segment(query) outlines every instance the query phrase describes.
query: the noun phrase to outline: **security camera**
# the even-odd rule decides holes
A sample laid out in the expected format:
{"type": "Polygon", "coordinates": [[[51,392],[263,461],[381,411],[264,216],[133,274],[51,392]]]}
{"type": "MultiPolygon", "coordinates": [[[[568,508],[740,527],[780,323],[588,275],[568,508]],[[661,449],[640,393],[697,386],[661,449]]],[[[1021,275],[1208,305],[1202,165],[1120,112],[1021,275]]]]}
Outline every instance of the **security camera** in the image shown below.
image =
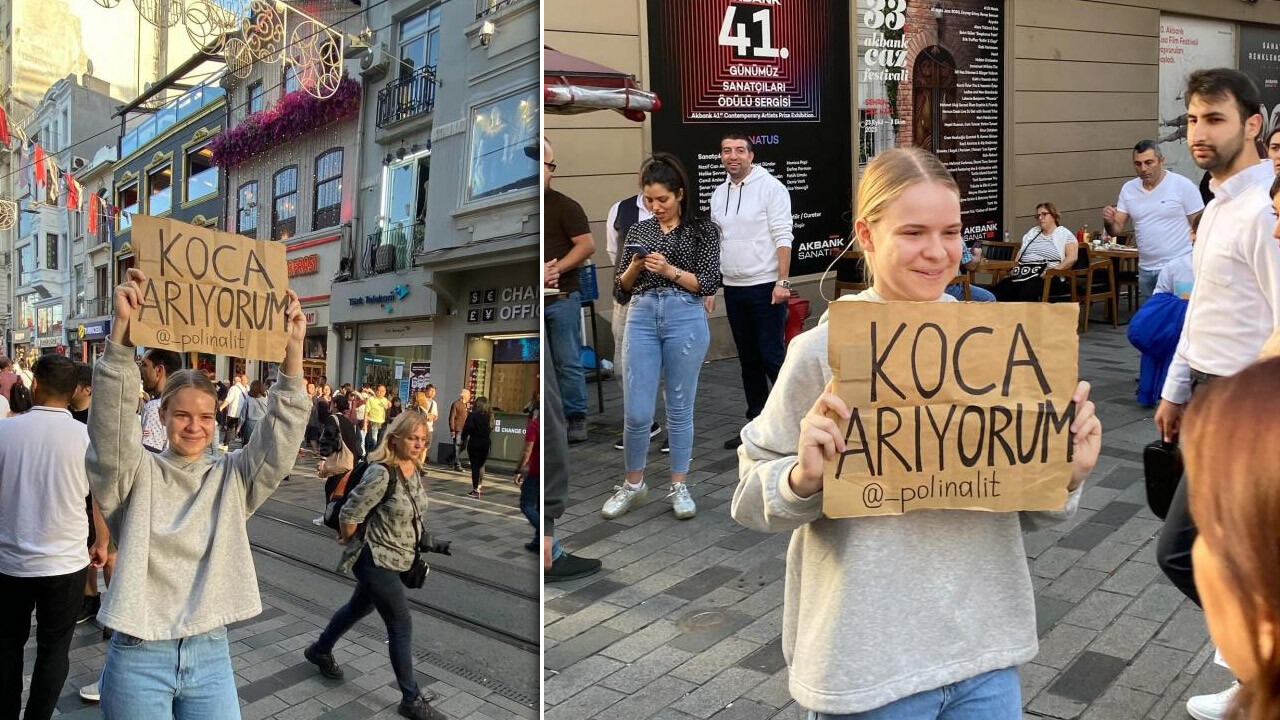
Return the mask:
{"type": "Polygon", "coordinates": [[[482,25],[479,32],[479,38],[482,46],[489,46],[496,31],[496,25],[491,21],[485,20],[482,25]]]}

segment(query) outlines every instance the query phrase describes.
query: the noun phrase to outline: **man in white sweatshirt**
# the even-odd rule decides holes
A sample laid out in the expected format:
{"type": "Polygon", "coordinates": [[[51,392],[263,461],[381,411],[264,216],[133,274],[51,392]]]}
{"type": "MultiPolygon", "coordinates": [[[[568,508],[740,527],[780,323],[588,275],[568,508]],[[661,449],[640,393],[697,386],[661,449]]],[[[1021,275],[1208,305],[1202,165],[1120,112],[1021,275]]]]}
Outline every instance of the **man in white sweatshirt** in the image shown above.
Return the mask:
{"type": "MultiPolygon", "coordinates": [[[[787,303],[791,290],[789,275],[793,235],[791,203],[787,188],[764,168],[753,165],[754,155],[751,139],[741,133],[730,133],[721,138],[720,156],[728,177],[711,195],[711,215],[721,232],[721,261],[726,312],[738,352],[749,421],[760,414],[785,357],[784,332],[787,303]]],[[[729,449],[739,447],[741,440],[737,434],[724,444],[729,449]]],[[[709,311],[714,300],[708,299],[709,311]]]]}

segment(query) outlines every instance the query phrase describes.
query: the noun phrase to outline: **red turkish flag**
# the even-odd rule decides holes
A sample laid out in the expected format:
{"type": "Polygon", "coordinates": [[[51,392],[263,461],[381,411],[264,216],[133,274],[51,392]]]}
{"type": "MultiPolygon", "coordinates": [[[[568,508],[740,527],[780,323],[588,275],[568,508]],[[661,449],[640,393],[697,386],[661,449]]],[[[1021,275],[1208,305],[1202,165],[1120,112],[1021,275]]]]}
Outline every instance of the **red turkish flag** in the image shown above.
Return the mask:
{"type": "Polygon", "coordinates": [[[87,228],[89,234],[96,235],[98,230],[98,216],[100,211],[99,202],[99,196],[95,193],[89,195],[88,209],[89,213],[87,228]]]}
{"type": "Polygon", "coordinates": [[[37,142],[34,146],[34,178],[37,186],[43,188],[46,183],[46,177],[45,158],[44,153],[40,145],[37,142]]]}

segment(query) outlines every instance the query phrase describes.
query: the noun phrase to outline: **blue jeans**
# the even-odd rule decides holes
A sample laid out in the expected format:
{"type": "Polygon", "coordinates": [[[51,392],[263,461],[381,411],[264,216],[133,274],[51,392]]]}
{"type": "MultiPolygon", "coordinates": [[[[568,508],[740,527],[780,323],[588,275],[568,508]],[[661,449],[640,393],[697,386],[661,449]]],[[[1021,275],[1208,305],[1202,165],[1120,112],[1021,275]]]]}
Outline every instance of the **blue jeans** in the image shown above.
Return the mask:
{"type": "MultiPolygon", "coordinates": [[[[976,302],[996,302],[996,297],[992,292],[982,287],[970,284],[970,300],[976,302]]],[[[963,285],[959,283],[955,283],[946,287],[945,293],[960,301],[964,301],[963,285]]]]}
{"type": "Polygon", "coordinates": [[[753,286],[723,286],[726,313],[739,357],[741,376],[747,403],[746,417],[753,420],[762,411],[785,357],[784,331],[787,309],[786,303],[773,304],[772,299],[775,283],[767,283],[753,286]]]}
{"type": "Polygon", "coordinates": [[[644,470],[650,442],[649,433],[654,417],[659,378],[664,378],[671,470],[673,474],[687,474],[692,457],[694,404],[700,370],[711,339],[702,298],[674,288],[663,288],[649,291],[632,298],[626,328],[626,352],[624,408],[624,451],[626,472],[644,470]]]}
{"type": "Polygon", "coordinates": [[[241,717],[225,626],[202,634],[174,640],[146,641],[118,631],[112,635],[100,683],[102,713],[106,720],[237,720],[241,717]]]}
{"type": "Polygon", "coordinates": [[[993,671],[943,687],[915,694],[873,710],[845,715],[831,715],[809,711],[807,720],[1018,720],[1022,719],[1021,690],[1017,668],[1011,667],[993,671]]]}
{"type": "Polygon", "coordinates": [[[540,544],[541,520],[539,496],[540,480],[536,472],[526,475],[521,485],[520,500],[520,510],[533,527],[535,532],[534,541],[540,544]]]}
{"type": "Polygon", "coordinates": [[[549,342],[551,357],[560,385],[566,419],[571,421],[585,419],[587,412],[587,394],[584,370],[581,363],[582,334],[581,329],[581,296],[575,291],[568,294],[566,298],[547,304],[544,309],[547,338],[549,342]]]}
{"type": "Polygon", "coordinates": [[[316,649],[322,653],[330,653],[338,640],[359,621],[376,609],[387,627],[390,659],[403,700],[412,701],[418,697],[420,689],[414,675],[411,647],[411,618],[404,587],[397,572],[376,566],[372,559],[370,550],[366,545],[352,569],[358,582],[350,600],[335,613],[316,644],[316,649]]]}
{"type": "Polygon", "coordinates": [[[1159,278],[1160,270],[1149,270],[1139,269],[1138,276],[1138,285],[1140,302],[1144,301],[1153,295],[1159,278]]]}

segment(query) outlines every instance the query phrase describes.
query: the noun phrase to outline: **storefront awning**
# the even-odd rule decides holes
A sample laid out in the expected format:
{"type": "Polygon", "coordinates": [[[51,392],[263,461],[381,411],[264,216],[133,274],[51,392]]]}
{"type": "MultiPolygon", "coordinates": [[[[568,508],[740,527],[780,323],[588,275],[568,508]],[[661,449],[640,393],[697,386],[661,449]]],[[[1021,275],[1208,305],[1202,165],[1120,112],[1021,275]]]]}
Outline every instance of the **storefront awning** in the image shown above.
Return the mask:
{"type": "Polygon", "coordinates": [[[644,113],[661,110],[661,101],[655,93],[642,90],[638,87],[633,76],[597,63],[560,52],[544,46],[544,104],[547,112],[555,114],[576,114],[600,110],[614,110],[631,120],[641,122],[645,119],[644,113]]]}

